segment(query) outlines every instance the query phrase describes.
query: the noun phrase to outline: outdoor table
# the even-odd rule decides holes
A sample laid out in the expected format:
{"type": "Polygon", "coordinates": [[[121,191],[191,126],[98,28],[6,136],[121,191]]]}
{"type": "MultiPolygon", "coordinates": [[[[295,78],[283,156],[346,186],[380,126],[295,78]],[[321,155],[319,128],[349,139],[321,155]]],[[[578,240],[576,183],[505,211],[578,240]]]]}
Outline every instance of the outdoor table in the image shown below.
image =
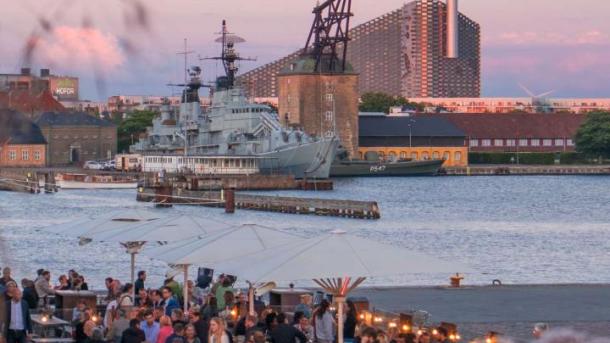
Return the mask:
{"type": "Polygon", "coordinates": [[[41,338],[48,338],[50,330],[55,329],[60,329],[64,335],[66,333],[65,326],[71,326],[70,323],[54,316],[50,317],[45,321],[42,320],[43,315],[39,314],[32,314],[31,319],[34,325],[41,328],[41,338]]]}

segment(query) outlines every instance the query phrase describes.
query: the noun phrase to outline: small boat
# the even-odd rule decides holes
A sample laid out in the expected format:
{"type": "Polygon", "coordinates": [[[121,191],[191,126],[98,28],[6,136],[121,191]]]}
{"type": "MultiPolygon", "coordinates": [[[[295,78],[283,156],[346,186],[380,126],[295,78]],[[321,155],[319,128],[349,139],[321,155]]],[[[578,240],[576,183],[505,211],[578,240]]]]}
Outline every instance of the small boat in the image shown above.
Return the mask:
{"type": "Polygon", "coordinates": [[[61,173],[56,175],[55,180],[57,186],[62,189],[137,189],[137,179],[132,177],[108,175],[94,175],[75,173],[61,173]]]}
{"type": "Polygon", "coordinates": [[[330,173],[332,177],[349,177],[372,176],[430,176],[437,175],[444,161],[445,160],[423,160],[419,161],[409,160],[385,161],[381,160],[346,160],[336,159],[332,164],[330,173]]]}

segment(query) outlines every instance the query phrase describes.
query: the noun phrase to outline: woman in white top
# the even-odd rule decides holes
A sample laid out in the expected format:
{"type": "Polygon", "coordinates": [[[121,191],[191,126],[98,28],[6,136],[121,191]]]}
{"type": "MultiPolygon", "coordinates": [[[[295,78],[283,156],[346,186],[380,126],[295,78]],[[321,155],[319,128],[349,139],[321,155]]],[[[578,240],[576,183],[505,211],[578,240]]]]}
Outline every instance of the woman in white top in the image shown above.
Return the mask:
{"type": "Polygon", "coordinates": [[[334,318],[329,309],[330,305],[327,300],[322,300],[321,304],[315,312],[313,317],[314,321],[315,335],[318,343],[330,343],[334,342],[335,334],[335,323],[334,318]]]}
{"type": "Polygon", "coordinates": [[[121,294],[119,298],[118,303],[119,308],[125,308],[132,307],[134,304],[132,296],[133,286],[131,283],[126,283],[123,288],[121,294]]]}
{"type": "Polygon", "coordinates": [[[229,338],[226,332],[226,328],[225,321],[219,317],[215,317],[210,320],[210,325],[208,337],[209,337],[209,343],[229,343],[229,338]]]}

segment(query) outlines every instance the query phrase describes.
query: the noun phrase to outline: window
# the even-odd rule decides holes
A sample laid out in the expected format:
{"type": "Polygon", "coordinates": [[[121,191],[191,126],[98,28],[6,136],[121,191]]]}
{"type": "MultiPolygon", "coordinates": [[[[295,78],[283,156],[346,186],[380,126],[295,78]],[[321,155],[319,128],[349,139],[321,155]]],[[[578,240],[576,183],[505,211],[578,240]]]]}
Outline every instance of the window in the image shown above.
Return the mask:
{"type": "Polygon", "coordinates": [[[17,157],[16,151],[12,150],[11,151],[10,150],[8,154],[9,156],[9,160],[16,160],[16,155],[17,157]]]}
{"type": "Polygon", "coordinates": [[[552,146],[552,140],[550,139],[544,139],[543,142],[543,146],[552,146]]]}
{"type": "Polygon", "coordinates": [[[450,158],[450,153],[446,151],[446,152],[443,153],[443,160],[448,161],[450,158]]]}
{"type": "Polygon", "coordinates": [[[574,146],[574,143],[572,139],[568,139],[567,142],[567,146],[574,146]]]}
{"type": "Polygon", "coordinates": [[[539,146],[540,144],[540,140],[538,139],[531,139],[531,146],[539,146]]]}
{"type": "Polygon", "coordinates": [[[427,152],[423,152],[422,155],[422,159],[424,160],[428,160],[429,158],[429,153],[427,152]]]}
{"type": "Polygon", "coordinates": [[[506,142],[506,146],[512,147],[516,146],[516,140],[512,139],[507,139],[506,142]]]}
{"type": "Polygon", "coordinates": [[[564,146],[564,139],[555,139],[555,146],[559,146],[560,147],[564,146]]]}
{"type": "Polygon", "coordinates": [[[331,93],[327,93],[326,96],[326,101],[332,102],[334,99],[334,95],[331,93]]]}
{"type": "Polygon", "coordinates": [[[34,151],[34,160],[38,161],[39,159],[40,161],[41,157],[40,151],[34,151]]]}
{"type": "Polygon", "coordinates": [[[22,153],[22,160],[25,161],[29,160],[29,151],[27,150],[23,150],[22,153]]]}
{"type": "Polygon", "coordinates": [[[523,146],[524,147],[528,146],[528,139],[519,139],[519,146],[523,146]]]}
{"type": "Polygon", "coordinates": [[[500,147],[504,145],[504,143],[503,139],[494,139],[494,146],[500,146],[500,147]]]}
{"type": "Polygon", "coordinates": [[[482,146],[488,147],[491,146],[491,140],[489,139],[483,139],[482,142],[482,146]]]}
{"type": "Polygon", "coordinates": [[[403,151],[401,152],[400,153],[400,159],[406,159],[407,153],[403,151]]]}
{"type": "Polygon", "coordinates": [[[333,117],[333,112],[331,111],[326,111],[326,121],[332,121],[333,117]]]}
{"type": "Polygon", "coordinates": [[[441,154],[437,151],[434,151],[433,154],[433,159],[439,159],[440,155],[441,154]]]}
{"type": "Polygon", "coordinates": [[[461,161],[462,157],[462,156],[461,152],[457,151],[458,152],[455,152],[454,156],[454,160],[457,161],[461,161]]]}
{"type": "Polygon", "coordinates": [[[470,139],[470,146],[473,147],[477,147],[479,144],[479,140],[477,139],[470,139]]]}
{"type": "Polygon", "coordinates": [[[418,160],[418,153],[416,152],[412,152],[411,155],[411,159],[414,160],[418,160]]]}

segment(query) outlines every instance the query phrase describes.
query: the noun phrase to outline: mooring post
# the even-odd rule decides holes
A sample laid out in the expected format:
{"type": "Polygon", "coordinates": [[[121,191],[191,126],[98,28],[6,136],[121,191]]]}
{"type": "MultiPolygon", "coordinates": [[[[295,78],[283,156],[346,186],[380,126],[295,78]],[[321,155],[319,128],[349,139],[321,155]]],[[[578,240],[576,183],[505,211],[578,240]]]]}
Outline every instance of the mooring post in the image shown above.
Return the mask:
{"type": "Polygon", "coordinates": [[[231,214],[235,212],[235,188],[228,188],[224,190],[225,202],[225,213],[229,213],[231,214]]]}

